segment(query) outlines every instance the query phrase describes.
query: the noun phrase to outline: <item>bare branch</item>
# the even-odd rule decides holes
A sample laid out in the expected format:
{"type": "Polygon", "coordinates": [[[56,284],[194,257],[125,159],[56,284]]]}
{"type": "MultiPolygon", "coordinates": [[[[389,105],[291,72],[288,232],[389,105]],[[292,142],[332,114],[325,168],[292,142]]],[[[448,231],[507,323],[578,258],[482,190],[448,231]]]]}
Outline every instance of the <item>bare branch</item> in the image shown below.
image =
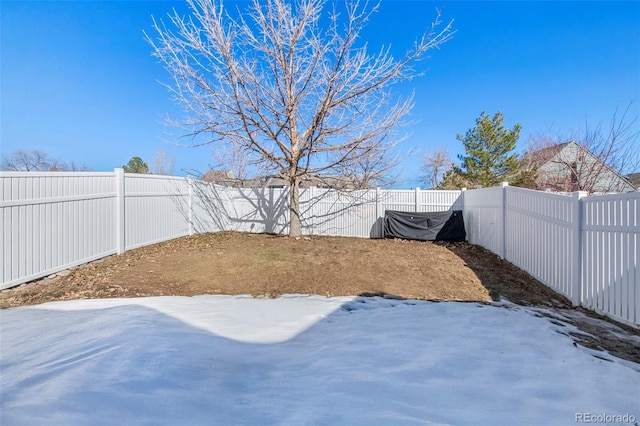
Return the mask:
{"type": "Polygon", "coordinates": [[[174,172],[174,168],[175,158],[162,148],[156,150],[154,157],[154,165],[152,173],[156,175],[172,175],[174,172]]]}
{"type": "Polygon", "coordinates": [[[538,189],[566,192],[579,190],[591,193],[623,192],[635,189],[624,177],[629,174],[640,169],[640,146],[638,139],[640,132],[636,130],[637,117],[628,118],[630,104],[619,117],[617,109],[607,127],[603,127],[602,122],[594,127],[586,121],[584,130],[569,136],[564,143],[560,143],[563,138],[553,135],[537,135],[529,141],[524,158],[529,167],[539,167],[536,185],[538,189]]]}
{"type": "Polygon", "coordinates": [[[443,174],[447,171],[451,169],[452,163],[449,152],[445,147],[438,147],[431,151],[426,152],[423,158],[422,167],[422,174],[419,182],[429,188],[437,188],[441,182],[443,174]]]}
{"type": "Polygon", "coordinates": [[[0,165],[0,170],[5,171],[86,171],[90,169],[84,164],[78,164],[73,161],[69,164],[63,162],[50,156],[49,154],[39,150],[34,150],[28,151],[19,149],[13,152],[10,157],[4,157],[0,165]]]}
{"type": "Polygon", "coordinates": [[[174,11],[168,18],[168,25],[160,20],[153,20],[156,38],[146,35],[155,55],[169,72],[173,82],[166,85],[175,101],[185,109],[185,119],[175,122],[196,144],[207,143],[228,147],[231,152],[245,156],[247,164],[275,175],[285,176],[291,187],[291,234],[299,233],[297,187],[305,175],[329,177],[347,173],[356,173],[356,180],[379,181],[393,164],[393,149],[402,138],[394,132],[413,105],[412,99],[394,99],[389,90],[391,85],[421,74],[412,68],[427,52],[444,44],[453,34],[451,23],[442,25],[438,11],[433,24],[401,58],[394,58],[388,46],[372,54],[360,39],[361,32],[378,9],[378,5],[354,0],[336,2],[328,8],[325,0],[253,0],[245,12],[225,9],[220,0],[188,0],[191,15],[183,16],[174,11]]]}

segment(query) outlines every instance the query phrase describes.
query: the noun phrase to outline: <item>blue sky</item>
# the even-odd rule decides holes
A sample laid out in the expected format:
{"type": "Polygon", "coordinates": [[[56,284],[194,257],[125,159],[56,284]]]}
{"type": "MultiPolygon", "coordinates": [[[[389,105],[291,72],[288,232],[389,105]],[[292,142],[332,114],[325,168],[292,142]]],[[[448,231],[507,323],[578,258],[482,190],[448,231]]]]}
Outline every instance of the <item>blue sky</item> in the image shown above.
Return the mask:
{"type": "MultiPolygon", "coordinates": [[[[412,134],[402,147],[423,152],[443,145],[454,157],[464,151],[455,135],[471,128],[482,111],[492,114],[502,110],[507,125],[523,124],[518,149],[535,133],[567,134],[583,128],[586,120],[592,125],[608,122],[616,109],[623,109],[632,101],[630,116],[640,116],[640,2],[522,1],[474,2],[449,0],[443,8],[443,20],[454,19],[455,37],[419,66],[429,69],[424,76],[393,88],[399,94],[415,92],[415,105],[410,118],[419,122],[408,129],[412,134]]],[[[176,145],[187,142],[163,124],[163,116],[178,116],[179,111],[171,102],[166,88],[157,81],[170,81],[163,67],[151,55],[151,48],[143,38],[143,31],[151,32],[151,16],[164,17],[172,8],[185,9],[184,2],[160,1],[4,1],[0,3],[1,44],[0,129],[1,152],[4,157],[17,149],[40,149],[63,161],[87,164],[91,170],[112,171],[136,155],[151,163],[159,147],[175,157],[177,174],[185,175],[185,170],[205,171],[215,162],[211,146],[195,148],[176,145]]],[[[442,2],[385,0],[364,34],[373,46],[386,43],[402,51],[429,25],[442,2]]],[[[421,153],[402,162],[400,187],[415,187],[421,153]]]]}

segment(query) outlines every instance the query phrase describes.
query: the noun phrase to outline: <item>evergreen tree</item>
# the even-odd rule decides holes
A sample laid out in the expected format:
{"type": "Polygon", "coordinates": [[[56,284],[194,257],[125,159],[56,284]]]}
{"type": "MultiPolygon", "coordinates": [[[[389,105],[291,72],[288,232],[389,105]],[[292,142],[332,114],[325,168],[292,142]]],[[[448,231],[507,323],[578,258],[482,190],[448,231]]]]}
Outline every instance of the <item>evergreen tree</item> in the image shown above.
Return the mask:
{"type": "Polygon", "coordinates": [[[128,165],[123,165],[124,173],[133,173],[146,174],[149,172],[149,168],[146,162],[145,162],[139,157],[134,157],[129,160],[128,165]]]}
{"type": "Polygon", "coordinates": [[[458,172],[456,172],[456,168],[459,172],[460,169],[454,166],[444,173],[442,179],[439,183],[436,189],[441,190],[455,190],[465,188],[473,188],[474,185],[471,184],[458,172]]]}
{"type": "Polygon", "coordinates": [[[457,156],[462,162],[461,167],[453,166],[453,174],[458,175],[471,186],[479,185],[483,187],[494,186],[509,179],[518,180],[520,163],[517,154],[513,153],[522,126],[518,122],[511,131],[503,126],[504,116],[500,111],[491,118],[483,111],[476,121],[476,126],[468,130],[464,136],[458,134],[456,138],[464,144],[466,155],[457,156]]]}

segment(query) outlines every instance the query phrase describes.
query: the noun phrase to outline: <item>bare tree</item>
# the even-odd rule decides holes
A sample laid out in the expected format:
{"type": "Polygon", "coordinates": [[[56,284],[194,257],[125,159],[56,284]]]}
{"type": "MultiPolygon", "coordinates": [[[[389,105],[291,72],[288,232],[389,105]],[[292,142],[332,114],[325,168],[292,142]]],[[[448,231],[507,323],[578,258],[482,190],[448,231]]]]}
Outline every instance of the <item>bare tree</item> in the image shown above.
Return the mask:
{"type": "Polygon", "coordinates": [[[61,163],[58,167],[57,171],[70,171],[81,172],[88,171],[90,170],[88,166],[85,163],[79,164],[74,161],[69,162],[71,163],[61,163]]]}
{"type": "Polygon", "coordinates": [[[235,146],[223,146],[213,152],[215,164],[209,166],[212,169],[224,169],[234,176],[235,179],[244,180],[249,179],[250,172],[249,169],[253,169],[251,173],[256,177],[265,177],[266,171],[257,169],[251,167],[249,159],[243,155],[235,146]]]}
{"type": "Polygon", "coordinates": [[[445,147],[438,147],[431,151],[427,151],[422,160],[420,183],[429,188],[437,188],[439,185],[445,172],[451,169],[452,163],[449,152],[445,147]]]}
{"type": "Polygon", "coordinates": [[[1,168],[4,171],[49,171],[58,161],[50,157],[47,153],[37,150],[28,151],[19,149],[13,152],[10,157],[3,158],[1,168]]]}
{"type": "Polygon", "coordinates": [[[171,175],[174,173],[174,169],[175,157],[169,154],[168,152],[161,148],[160,148],[155,151],[154,160],[154,165],[152,173],[158,175],[171,175]]]}
{"type": "Polygon", "coordinates": [[[528,168],[536,168],[535,188],[543,190],[547,189],[560,192],[585,191],[590,193],[622,192],[632,189],[631,185],[624,180],[624,176],[640,169],[640,145],[637,140],[640,133],[636,128],[637,117],[628,118],[630,104],[619,116],[617,109],[608,125],[604,127],[600,122],[596,127],[585,122],[585,129],[564,138],[551,134],[534,136],[528,142],[523,159],[528,168]]]}
{"type": "Polygon", "coordinates": [[[383,178],[393,164],[393,149],[400,139],[394,132],[412,106],[412,98],[394,100],[389,90],[391,84],[420,75],[412,66],[429,51],[438,47],[452,36],[451,23],[441,27],[439,11],[427,32],[398,60],[387,46],[372,55],[360,39],[362,30],[379,6],[353,0],[336,1],[331,9],[325,0],[253,0],[245,13],[227,11],[219,0],[189,0],[190,17],[175,12],[169,16],[170,28],[163,22],[154,20],[157,39],[146,36],[156,55],[174,80],[168,87],[174,98],[186,110],[186,119],[172,123],[179,125],[195,144],[218,143],[229,146],[248,160],[250,165],[265,168],[271,175],[284,174],[290,185],[290,236],[301,235],[299,184],[305,175],[339,176],[350,174],[372,181],[383,178]]]}
{"type": "Polygon", "coordinates": [[[4,157],[0,165],[1,171],[87,171],[88,167],[84,164],[80,165],[72,161],[68,164],[52,157],[48,153],[38,150],[33,150],[29,151],[20,149],[15,151],[8,157],[4,157]]]}

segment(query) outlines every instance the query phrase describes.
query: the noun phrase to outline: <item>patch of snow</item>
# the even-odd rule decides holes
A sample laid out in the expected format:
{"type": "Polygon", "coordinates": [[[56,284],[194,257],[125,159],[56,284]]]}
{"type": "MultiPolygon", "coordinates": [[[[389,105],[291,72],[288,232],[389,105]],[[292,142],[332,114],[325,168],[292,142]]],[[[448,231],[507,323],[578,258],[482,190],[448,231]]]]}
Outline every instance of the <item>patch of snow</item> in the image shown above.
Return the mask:
{"type": "Polygon", "coordinates": [[[614,357],[606,360],[574,345],[571,337],[557,332],[566,327],[549,311],[502,304],[444,303],[376,298],[330,298],[296,295],[273,299],[232,296],[170,297],[71,301],[0,310],[0,422],[3,426],[23,424],[73,425],[346,424],[438,424],[507,425],[576,424],[577,413],[640,416],[640,372],[614,357]]]}

